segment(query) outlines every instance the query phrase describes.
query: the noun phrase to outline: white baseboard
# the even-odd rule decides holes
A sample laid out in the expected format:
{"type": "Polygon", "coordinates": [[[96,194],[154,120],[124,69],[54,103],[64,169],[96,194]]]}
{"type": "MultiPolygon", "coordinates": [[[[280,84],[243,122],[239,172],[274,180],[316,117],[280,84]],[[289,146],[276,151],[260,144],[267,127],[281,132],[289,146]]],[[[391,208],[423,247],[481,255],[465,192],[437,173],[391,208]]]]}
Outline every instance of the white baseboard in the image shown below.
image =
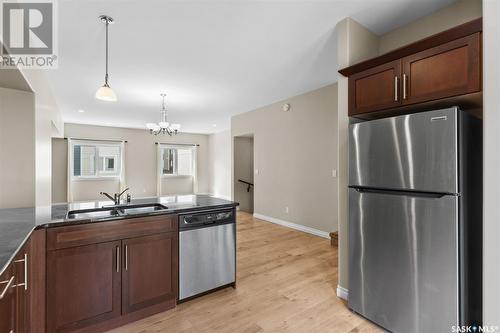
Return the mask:
{"type": "Polygon", "coordinates": [[[348,293],[349,293],[348,289],[345,288],[339,285],[337,285],[337,295],[338,297],[343,299],[347,301],[348,299],[348,293]]]}
{"type": "Polygon", "coordinates": [[[323,231],[313,228],[294,223],[282,220],[264,215],[257,213],[252,214],[255,218],[263,220],[280,225],[293,229],[297,230],[318,236],[323,238],[330,239],[330,236],[328,232],[323,231]]]}

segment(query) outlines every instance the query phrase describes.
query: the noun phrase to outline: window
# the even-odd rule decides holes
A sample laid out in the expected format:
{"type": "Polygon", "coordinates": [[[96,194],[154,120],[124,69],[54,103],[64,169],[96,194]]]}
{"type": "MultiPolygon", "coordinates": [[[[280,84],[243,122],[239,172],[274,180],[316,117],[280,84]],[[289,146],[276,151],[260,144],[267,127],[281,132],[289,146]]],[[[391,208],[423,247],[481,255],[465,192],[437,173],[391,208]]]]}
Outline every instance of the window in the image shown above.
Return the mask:
{"type": "Polygon", "coordinates": [[[195,157],[194,150],[192,147],[172,147],[166,147],[162,149],[162,175],[167,176],[193,176],[194,161],[195,157]]]}
{"type": "Polygon", "coordinates": [[[119,145],[106,143],[89,143],[75,142],[72,149],[73,153],[73,171],[72,173],[73,177],[82,178],[120,177],[120,166],[121,153],[119,145]]]}

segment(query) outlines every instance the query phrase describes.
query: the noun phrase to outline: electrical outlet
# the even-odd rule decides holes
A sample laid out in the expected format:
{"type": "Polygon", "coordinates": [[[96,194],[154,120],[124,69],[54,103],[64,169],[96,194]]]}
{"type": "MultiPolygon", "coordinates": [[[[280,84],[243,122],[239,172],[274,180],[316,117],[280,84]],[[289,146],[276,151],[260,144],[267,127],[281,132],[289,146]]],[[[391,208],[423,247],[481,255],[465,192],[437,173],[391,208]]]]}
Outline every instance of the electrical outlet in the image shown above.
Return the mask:
{"type": "Polygon", "coordinates": [[[287,205],[285,208],[285,213],[288,214],[289,212],[289,208],[287,205]]]}
{"type": "Polygon", "coordinates": [[[337,170],[336,169],[332,169],[332,177],[335,178],[337,177],[337,170]]]}

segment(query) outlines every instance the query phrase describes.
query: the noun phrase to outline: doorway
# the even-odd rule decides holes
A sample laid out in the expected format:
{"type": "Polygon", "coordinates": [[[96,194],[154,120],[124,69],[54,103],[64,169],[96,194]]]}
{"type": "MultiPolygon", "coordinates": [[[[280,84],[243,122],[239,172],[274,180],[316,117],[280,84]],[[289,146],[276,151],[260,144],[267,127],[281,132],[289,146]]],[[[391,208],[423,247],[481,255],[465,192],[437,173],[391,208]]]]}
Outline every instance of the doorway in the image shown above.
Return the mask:
{"type": "Polygon", "coordinates": [[[254,141],[253,134],[234,137],[233,148],[234,146],[234,159],[233,163],[234,167],[234,179],[233,186],[234,200],[240,204],[238,209],[253,214],[254,210],[254,141]]]}

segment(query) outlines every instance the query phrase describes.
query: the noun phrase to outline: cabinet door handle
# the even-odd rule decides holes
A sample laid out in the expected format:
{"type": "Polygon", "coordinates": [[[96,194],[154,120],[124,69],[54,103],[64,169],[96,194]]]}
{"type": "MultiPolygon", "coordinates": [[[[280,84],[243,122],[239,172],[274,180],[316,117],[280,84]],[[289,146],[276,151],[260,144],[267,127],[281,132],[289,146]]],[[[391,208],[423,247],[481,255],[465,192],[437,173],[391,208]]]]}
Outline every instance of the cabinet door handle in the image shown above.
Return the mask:
{"type": "Polygon", "coordinates": [[[15,277],[16,276],[12,276],[9,280],[4,281],[0,281],[0,284],[7,284],[4,289],[0,294],[0,300],[2,300],[5,296],[8,290],[11,286],[14,281],[15,277]]]}
{"type": "Polygon", "coordinates": [[[128,245],[125,245],[125,270],[128,270],[128,245]]]}
{"type": "Polygon", "coordinates": [[[407,75],[405,74],[403,74],[403,99],[406,100],[407,96],[406,86],[407,84],[407,75]]]}
{"type": "Polygon", "coordinates": [[[24,259],[15,260],[14,262],[16,263],[20,263],[23,262],[24,264],[24,282],[16,285],[16,287],[19,287],[24,286],[25,291],[29,290],[28,289],[28,255],[26,252],[24,255],[24,259]]]}
{"type": "Polygon", "coordinates": [[[399,97],[398,96],[398,78],[396,75],[394,78],[394,101],[398,101],[399,97]]]}
{"type": "Polygon", "coordinates": [[[119,272],[120,266],[120,248],[118,245],[116,248],[116,272],[119,272]]]}

